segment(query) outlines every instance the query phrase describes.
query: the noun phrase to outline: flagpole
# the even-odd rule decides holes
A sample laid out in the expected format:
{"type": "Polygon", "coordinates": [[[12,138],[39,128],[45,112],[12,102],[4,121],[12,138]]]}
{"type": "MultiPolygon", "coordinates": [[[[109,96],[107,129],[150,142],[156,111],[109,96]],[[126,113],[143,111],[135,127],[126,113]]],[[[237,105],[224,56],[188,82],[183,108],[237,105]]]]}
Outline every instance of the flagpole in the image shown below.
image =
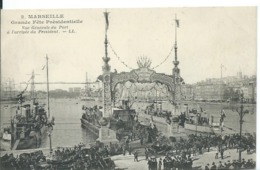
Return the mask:
{"type": "Polygon", "coordinates": [[[175,13],[175,45],[177,48],[177,17],[175,13]]]}
{"type": "Polygon", "coordinates": [[[175,108],[175,115],[176,113],[176,109],[177,103],[176,99],[177,99],[176,95],[177,96],[176,92],[177,88],[176,90],[177,80],[176,82],[177,76],[175,68],[176,70],[178,65],[177,56],[177,32],[178,22],[176,14],[175,15],[175,42],[174,47],[175,55],[175,59],[173,63],[174,63],[174,71],[175,69],[174,74],[174,79],[175,83],[174,88],[174,101],[176,105],[175,108]]]}
{"type": "Polygon", "coordinates": [[[105,56],[107,59],[108,55],[107,47],[108,45],[107,35],[108,25],[109,27],[108,22],[108,17],[109,13],[107,11],[107,10],[104,12],[106,24],[105,31],[105,43],[104,41],[105,47],[105,56]]]}
{"type": "Polygon", "coordinates": [[[49,97],[49,84],[48,69],[48,55],[46,55],[46,66],[47,80],[47,104],[48,114],[48,118],[50,118],[50,112],[49,97]]]}

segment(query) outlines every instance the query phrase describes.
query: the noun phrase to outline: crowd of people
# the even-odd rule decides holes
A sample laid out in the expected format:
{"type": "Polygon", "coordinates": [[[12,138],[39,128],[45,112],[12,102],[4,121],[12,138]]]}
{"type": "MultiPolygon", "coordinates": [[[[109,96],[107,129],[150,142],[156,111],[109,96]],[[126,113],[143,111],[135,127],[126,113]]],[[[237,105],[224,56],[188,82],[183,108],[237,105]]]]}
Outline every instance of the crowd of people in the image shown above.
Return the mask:
{"type": "Polygon", "coordinates": [[[196,135],[192,134],[188,136],[188,140],[181,137],[178,141],[175,139],[170,142],[174,143],[171,148],[177,153],[185,152],[187,153],[195,155],[198,153],[202,153],[203,149],[208,151],[209,152],[211,147],[217,147],[220,154],[223,155],[223,152],[228,149],[232,149],[236,148],[239,151],[247,150],[248,153],[255,149],[256,145],[256,136],[251,134],[246,134],[242,135],[241,140],[241,145],[240,142],[240,135],[238,134],[226,135],[223,136],[214,134],[215,135],[207,135],[205,136],[201,135],[196,135]]]}
{"type": "Polygon", "coordinates": [[[163,159],[161,158],[159,158],[158,162],[155,156],[148,157],[148,158],[146,157],[147,162],[148,166],[148,170],[163,170],[161,169],[168,170],[176,169],[181,170],[192,169],[193,160],[192,159],[190,156],[172,156],[166,155],[163,159]]]}
{"type": "Polygon", "coordinates": [[[251,159],[248,159],[247,161],[244,159],[243,158],[241,162],[238,160],[233,160],[232,163],[229,159],[227,162],[218,161],[220,162],[217,164],[214,162],[210,165],[209,163],[206,165],[204,169],[207,170],[218,170],[235,169],[255,169],[256,165],[256,162],[251,159]]]}
{"type": "Polygon", "coordinates": [[[233,135],[227,135],[222,138],[216,135],[207,136],[197,135],[199,136],[194,135],[190,135],[187,139],[180,138],[180,140],[174,140],[174,146],[170,149],[166,150],[166,155],[163,159],[161,158],[157,161],[156,157],[160,157],[160,154],[151,147],[149,148],[145,148],[145,156],[148,163],[148,170],[169,170],[176,169],[180,170],[185,169],[192,169],[193,161],[192,157],[203,153],[203,148],[210,152],[210,147],[214,147],[217,148],[217,154],[220,153],[221,157],[215,156],[215,159],[220,159],[218,166],[214,161],[210,166],[209,162],[205,167],[200,167],[203,169],[210,169],[214,170],[219,169],[255,169],[255,162],[251,159],[246,160],[242,158],[242,161],[236,160],[223,162],[224,151],[228,149],[232,149],[237,148],[239,152],[239,150],[246,150],[247,154],[251,154],[250,147],[255,148],[255,135],[250,134],[246,134],[242,136],[242,146],[246,146],[249,148],[239,147],[239,141],[240,139],[238,133],[233,135]]]}
{"type": "Polygon", "coordinates": [[[42,151],[38,151],[33,153],[23,153],[16,157],[12,154],[7,154],[1,157],[1,165],[4,169],[8,170],[27,169],[43,169],[56,170],[60,169],[77,170],[100,170],[104,169],[107,170],[114,169],[115,167],[114,161],[111,160],[107,147],[101,148],[97,146],[94,146],[90,148],[83,148],[79,145],[72,148],[64,148],[55,150],[52,154],[50,158],[44,156],[42,151]]]}
{"type": "Polygon", "coordinates": [[[84,111],[82,115],[82,119],[84,119],[91,123],[95,125],[98,124],[99,126],[99,120],[102,116],[102,112],[98,110],[102,107],[99,106],[99,108],[96,104],[94,107],[88,107],[83,105],[82,108],[83,112],[84,111]]]}
{"type": "MultiPolygon", "coordinates": [[[[158,162],[156,158],[157,157],[152,157],[148,158],[147,162],[148,166],[148,170],[181,170],[194,169],[194,167],[192,167],[193,163],[193,162],[192,158],[188,157],[174,156],[175,157],[166,156],[162,159],[163,158],[158,158],[158,162]]],[[[205,166],[206,167],[198,167],[198,169],[213,170],[217,170],[236,169],[255,169],[256,165],[256,162],[251,159],[248,159],[247,161],[244,159],[243,158],[241,162],[238,160],[233,160],[232,162],[229,160],[225,162],[221,161],[220,160],[218,164],[214,162],[212,162],[211,166],[208,162],[205,166]]]]}

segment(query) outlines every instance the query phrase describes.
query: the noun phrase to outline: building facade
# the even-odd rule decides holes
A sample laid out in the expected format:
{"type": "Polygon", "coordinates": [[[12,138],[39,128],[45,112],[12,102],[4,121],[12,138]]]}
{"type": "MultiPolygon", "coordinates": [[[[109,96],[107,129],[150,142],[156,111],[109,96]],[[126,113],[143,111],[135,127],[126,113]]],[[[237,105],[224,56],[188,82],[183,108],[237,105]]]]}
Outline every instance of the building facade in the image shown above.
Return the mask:
{"type": "Polygon", "coordinates": [[[239,96],[243,93],[244,102],[251,103],[255,103],[256,101],[257,92],[256,81],[256,76],[242,76],[242,72],[238,72],[237,76],[230,76],[224,77],[221,79],[219,78],[215,78],[207,79],[204,81],[199,82],[195,84],[189,85],[186,84],[181,87],[182,96],[183,100],[208,101],[210,102],[229,101],[235,99],[238,101],[240,97],[239,96]]]}

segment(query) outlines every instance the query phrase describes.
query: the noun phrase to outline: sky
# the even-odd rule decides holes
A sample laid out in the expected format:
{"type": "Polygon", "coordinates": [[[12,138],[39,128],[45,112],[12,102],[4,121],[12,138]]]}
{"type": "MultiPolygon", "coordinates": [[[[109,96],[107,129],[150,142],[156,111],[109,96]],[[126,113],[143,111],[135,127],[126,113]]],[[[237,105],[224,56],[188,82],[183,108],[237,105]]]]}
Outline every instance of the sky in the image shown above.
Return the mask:
{"type": "MultiPolygon", "coordinates": [[[[181,71],[181,75],[186,83],[193,83],[210,78],[219,78],[221,74],[220,65],[224,64],[223,76],[234,76],[238,71],[242,71],[244,75],[256,75],[256,7],[216,7],[208,8],[204,7],[202,8],[154,8],[132,9],[106,9],[109,13],[109,19],[108,40],[119,58],[130,67],[135,69],[138,68],[136,61],[141,56],[145,56],[151,59],[153,67],[160,63],[167,57],[170,52],[175,40],[175,13],[179,20],[180,26],[177,30],[178,58],[180,62],[179,67],[181,71]]],[[[7,10],[2,12],[1,74],[2,84],[9,78],[13,79],[19,87],[20,82],[28,81],[33,69],[37,75],[34,81],[39,82],[46,81],[46,70],[41,70],[45,63],[45,58],[47,54],[49,58],[49,78],[50,82],[56,82],[60,81],[69,82],[85,82],[86,72],[90,81],[95,81],[98,75],[102,74],[102,58],[104,55],[105,19],[103,13],[105,9],[77,9],[73,10],[7,10]],[[72,34],[7,34],[8,31],[17,30],[21,30],[22,24],[11,24],[11,21],[19,21],[21,15],[26,16],[30,14],[64,14],[64,20],[82,20],[83,24],[70,24],[69,28],[74,29],[76,33],[72,34]]],[[[119,72],[124,71],[132,71],[121,63],[109,46],[107,54],[110,58],[111,72],[115,69],[119,72]]],[[[171,53],[168,59],[162,65],[154,70],[159,73],[171,74],[173,67],[174,53],[171,53]]],[[[51,85],[49,89],[61,88],[66,90],[70,86],[78,86],[83,87],[83,85],[51,85]]],[[[35,89],[46,89],[45,85],[38,85],[35,89]]],[[[22,89],[26,85],[21,85],[22,89]]],[[[57,27],[62,24],[56,24],[57,27]]]]}

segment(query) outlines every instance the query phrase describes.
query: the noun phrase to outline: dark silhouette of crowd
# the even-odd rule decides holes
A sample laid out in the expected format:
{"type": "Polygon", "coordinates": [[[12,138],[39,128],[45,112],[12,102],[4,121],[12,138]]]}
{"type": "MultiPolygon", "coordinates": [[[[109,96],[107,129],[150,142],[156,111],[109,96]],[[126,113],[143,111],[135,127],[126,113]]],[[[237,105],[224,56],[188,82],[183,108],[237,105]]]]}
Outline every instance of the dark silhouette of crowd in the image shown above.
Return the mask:
{"type": "Polygon", "coordinates": [[[233,160],[232,163],[229,159],[227,162],[218,161],[220,162],[217,164],[214,162],[210,165],[209,163],[206,165],[204,169],[207,170],[218,170],[216,169],[220,170],[233,169],[255,169],[256,165],[256,162],[251,159],[248,159],[247,161],[244,159],[243,158],[241,162],[238,160],[233,160]]]}
{"type": "Polygon", "coordinates": [[[219,152],[223,152],[228,149],[232,149],[236,148],[238,150],[247,150],[247,152],[251,152],[251,150],[255,149],[256,145],[256,136],[251,134],[246,133],[248,134],[243,134],[241,138],[241,146],[240,143],[240,134],[224,135],[223,136],[214,134],[215,135],[205,135],[207,136],[200,135],[196,135],[192,134],[188,136],[188,139],[186,139],[180,138],[180,140],[175,142],[173,141],[174,145],[173,146],[173,150],[175,150],[177,154],[178,153],[185,152],[187,153],[196,155],[198,153],[202,153],[202,149],[206,149],[209,153],[211,147],[217,147],[219,152]]]}
{"type": "Polygon", "coordinates": [[[161,157],[158,162],[155,157],[148,158],[148,170],[163,170],[161,169],[168,170],[176,169],[181,170],[192,169],[193,160],[189,157],[173,156],[173,157],[166,155],[164,159],[162,161],[161,157]]]}
{"type": "Polygon", "coordinates": [[[82,148],[80,145],[73,148],[64,148],[55,150],[52,155],[52,159],[49,159],[44,156],[42,151],[38,151],[33,153],[23,153],[16,157],[12,154],[7,154],[1,157],[1,167],[7,170],[26,169],[32,169],[39,170],[37,169],[62,170],[66,170],[64,169],[73,170],[104,170],[102,169],[111,170],[115,168],[114,161],[111,160],[108,149],[107,147],[101,148],[97,146],[94,146],[90,148],[82,148]]]}
{"type": "MultiPolygon", "coordinates": [[[[256,140],[256,136],[248,133],[242,135],[241,140],[241,146],[240,143],[240,138],[239,134],[227,135],[222,136],[214,134],[215,135],[189,135],[187,139],[182,138],[181,136],[179,140],[173,137],[169,137],[173,145],[166,147],[159,147],[162,149],[156,149],[153,145],[149,148],[145,149],[145,156],[148,161],[148,170],[154,170],[158,168],[163,166],[165,170],[176,169],[174,168],[183,169],[192,169],[193,160],[191,158],[192,155],[195,156],[198,154],[203,154],[203,152],[207,151],[209,152],[211,147],[217,148],[217,153],[214,159],[224,159],[225,155],[225,151],[228,149],[237,149],[237,151],[245,151],[250,155],[255,148],[256,140]],[[157,163],[155,156],[165,153],[166,155],[162,163],[160,159],[157,163]],[[217,155],[220,154],[220,156],[217,155]]],[[[236,169],[240,168],[241,169],[250,169],[255,167],[255,162],[251,159],[246,162],[243,158],[242,163],[236,160],[232,162],[223,163],[221,167],[223,169],[227,169],[231,168],[236,169]]],[[[214,169],[215,166],[211,167],[208,165],[206,166],[210,169],[214,169]]]]}
{"type": "Polygon", "coordinates": [[[83,105],[82,108],[82,109],[84,112],[82,115],[82,119],[84,119],[94,124],[95,125],[99,125],[99,120],[102,116],[102,113],[98,110],[102,107],[100,105],[99,108],[96,104],[94,107],[88,107],[83,105]]]}

